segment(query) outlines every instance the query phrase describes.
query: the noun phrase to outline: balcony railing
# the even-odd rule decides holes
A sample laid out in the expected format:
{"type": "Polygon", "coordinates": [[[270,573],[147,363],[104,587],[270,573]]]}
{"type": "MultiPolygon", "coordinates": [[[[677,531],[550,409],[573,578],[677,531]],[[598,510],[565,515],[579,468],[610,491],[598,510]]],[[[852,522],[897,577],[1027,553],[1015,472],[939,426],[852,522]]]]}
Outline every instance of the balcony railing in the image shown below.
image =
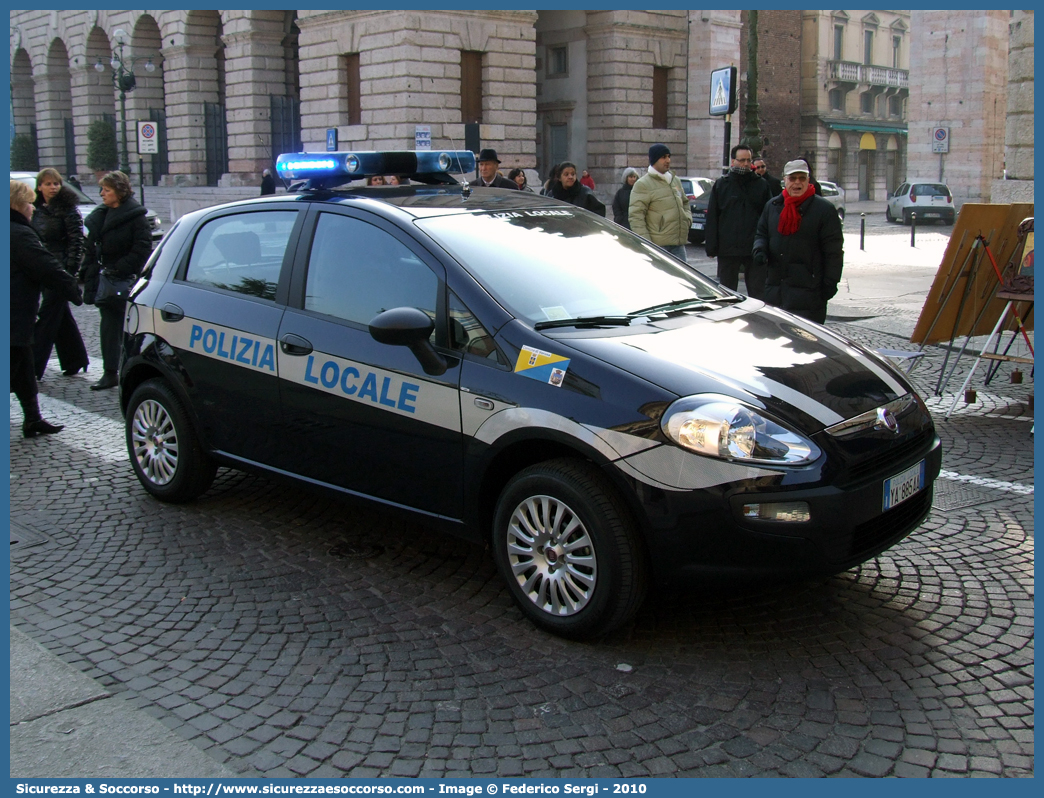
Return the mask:
{"type": "Polygon", "coordinates": [[[851,62],[839,61],[829,61],[829,79],[850,83],[860,83],[875,86],[891,87],[905,89],[909,89],[909,70],[866,65],[851,62]]]}

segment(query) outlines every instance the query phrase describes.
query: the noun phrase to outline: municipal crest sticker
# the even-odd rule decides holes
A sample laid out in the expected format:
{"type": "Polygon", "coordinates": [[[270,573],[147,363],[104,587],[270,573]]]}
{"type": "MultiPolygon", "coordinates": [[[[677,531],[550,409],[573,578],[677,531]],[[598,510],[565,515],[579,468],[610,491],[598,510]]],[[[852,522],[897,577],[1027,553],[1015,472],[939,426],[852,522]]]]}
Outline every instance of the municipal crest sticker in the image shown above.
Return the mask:
{"type": "Polygon", "coordinates": [[[527,346],[524,346],[519,354],[514,371],[518,374],[558,387],[562,385],[571,359],[527,346]]]}

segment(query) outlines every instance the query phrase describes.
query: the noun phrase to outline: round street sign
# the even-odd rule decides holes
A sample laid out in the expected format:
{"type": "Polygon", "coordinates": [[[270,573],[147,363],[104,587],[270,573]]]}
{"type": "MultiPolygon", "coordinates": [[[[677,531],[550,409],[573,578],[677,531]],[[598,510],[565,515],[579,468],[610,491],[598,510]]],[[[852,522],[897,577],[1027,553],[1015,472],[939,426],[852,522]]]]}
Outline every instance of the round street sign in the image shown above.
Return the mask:
{"type": "Polygon", "coordinates": [[[946,127],[936,127],[932,129],[932,153],[948,153],[949,149],[949,129],[946,127]]]}

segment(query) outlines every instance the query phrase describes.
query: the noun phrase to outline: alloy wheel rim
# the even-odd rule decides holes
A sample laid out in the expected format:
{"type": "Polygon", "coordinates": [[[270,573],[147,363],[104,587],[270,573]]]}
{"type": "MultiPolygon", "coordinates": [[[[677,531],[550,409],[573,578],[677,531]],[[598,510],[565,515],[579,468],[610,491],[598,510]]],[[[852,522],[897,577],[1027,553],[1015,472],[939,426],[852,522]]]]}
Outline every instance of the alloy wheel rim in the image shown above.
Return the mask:
{"type": "Polygon", "coordinates": [[[566,617],[577,614],[590,602],[597,584],[598,570],[596,553],[590,535],[576,513],[563,502],[551,496],[540,495],[527,498],[516,507],[509,521],[506,536],[508,560],[511,571],[522,592],[537,608],[553,616],[566,617]]]}
{"type": "Polygon", "coordinates": [[[159,402],[150,399],[141,403],[135,411],[131,430],[133,455],[141,471],[149,481],[156,485],[166,485],[174,478],[178,463],[178,443],[176,431],[171,416],[159,402]]]}

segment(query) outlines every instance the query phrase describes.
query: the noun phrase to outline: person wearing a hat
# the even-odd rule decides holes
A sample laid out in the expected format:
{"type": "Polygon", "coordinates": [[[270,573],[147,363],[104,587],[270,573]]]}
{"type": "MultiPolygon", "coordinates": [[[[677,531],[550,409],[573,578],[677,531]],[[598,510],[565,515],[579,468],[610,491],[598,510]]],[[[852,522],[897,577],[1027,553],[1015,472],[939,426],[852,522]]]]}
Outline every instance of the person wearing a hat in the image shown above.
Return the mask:
{"type": "Polygon", "coordinates": [[[494,148],[481,149],[478,158],[478,182],[480,186],[518,190],[520,186],[497,173],[500,161],[494,148]]]}
{"type": "Polygon", "coordinates": [[[729,289],[737,290],[740,271],[745,273],[746,292],[750,297],[761,298],[764,285],[764,272],[755,265],[752,258],[752,248],[757,224],[763,209],[772,196],[767,183],[752,168],[753,153],[747,145],[739,144],[731,149],[731,165],[729,171],[715,182],[708,200],[705,235],[707,256],[717,257],[717,281],[729,289]]]}
{"type": "Polygon", "coordinates": [[[686,262],[685,248],[692,219],[690,205],[678,177],[669,171],[671,155],[669,148],[663,144],[654,144],[649,150],[649,166],[646,174],[636,181],[631,192],[628,210],[628,218],[631,230],[686,262]]]}
{"type": "Polygon", "coordinates": [[[843,238],[842,225],[834,206],[817,194],[809,179],[809,166],[803,159],[787,162],[784,171],[784,192],[766,204],[758,223],[753,248],[754,260],[766,269],[766,284],[762,298],[765,302],[821,324],[825,322],[828,300],[836,295],[843,268],[843,238]]]}

